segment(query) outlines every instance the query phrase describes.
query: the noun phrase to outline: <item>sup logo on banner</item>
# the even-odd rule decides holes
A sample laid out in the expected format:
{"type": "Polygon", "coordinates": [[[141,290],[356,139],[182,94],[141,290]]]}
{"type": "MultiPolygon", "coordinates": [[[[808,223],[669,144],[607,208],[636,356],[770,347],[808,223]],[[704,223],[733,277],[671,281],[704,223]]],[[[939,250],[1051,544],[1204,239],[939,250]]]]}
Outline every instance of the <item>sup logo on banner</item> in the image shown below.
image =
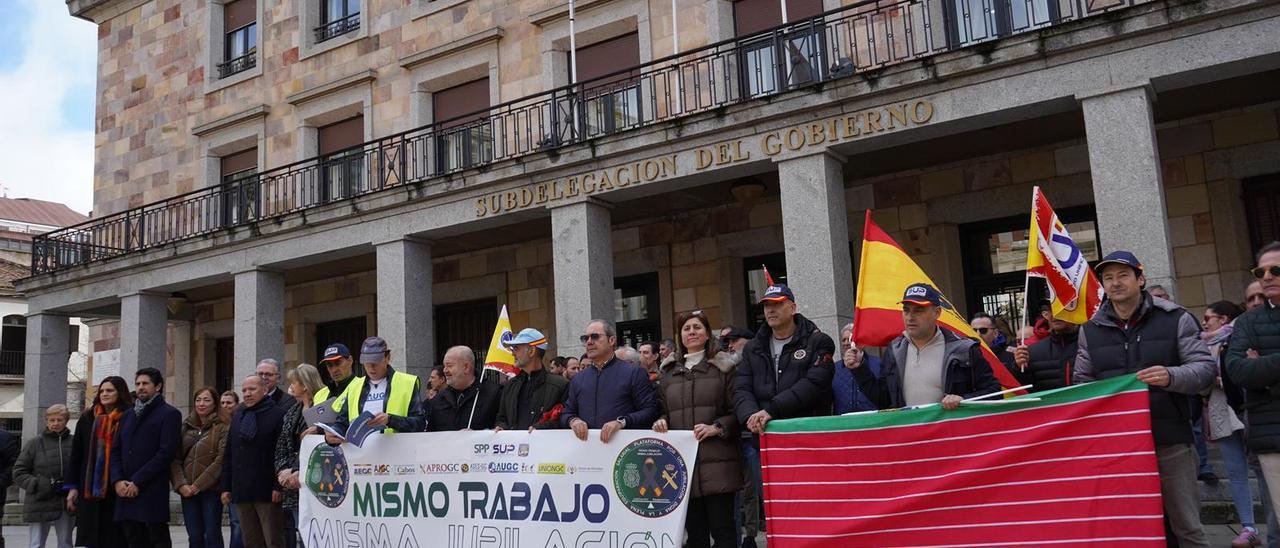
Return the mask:
{"type": "Polygon", "coordinates": [[[314,448],[308,460],[306,477],[305,481],[308,489],[320,503],[329,508],[335,508],[341,505],[347,494],[349,483],[349,472],[345,457],[340,447],[334,447],[323,443],[314,448]]]}
{"type": "Polygon", "coordinates": [[[613,473],[615,490],[622,503],[634,513],[642,517],[655,518],[664,516],[674,511],[686,496],[689,482],[687,467],[683,456],[671,445],[663,440],[655,438],[644,438],[632,442],[620,452],[615,462],[613,473]]]}

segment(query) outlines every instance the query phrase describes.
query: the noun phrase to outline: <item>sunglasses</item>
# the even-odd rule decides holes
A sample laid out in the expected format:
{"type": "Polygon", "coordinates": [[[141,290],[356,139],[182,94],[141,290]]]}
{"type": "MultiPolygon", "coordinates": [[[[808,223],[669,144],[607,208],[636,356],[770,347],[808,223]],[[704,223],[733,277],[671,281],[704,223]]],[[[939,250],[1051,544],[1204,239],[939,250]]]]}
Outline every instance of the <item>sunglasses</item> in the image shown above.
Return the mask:
{"type": "Polygon", "coordinates": [[[1270,265],[1268,266],[1261,266],[1251,269],[1250,272],[1256,279],[1262,279],[1266,273],[1270,273],[1272,277],[1280,277],[1280,265],[1270,265]]]}
{"type": "Polygon", "coordinates": [[[586,334],[579,337],[580,343],[585,343],[589,341],[595,341],[604,338],[604,335],[599,333],[589,333],[591,334],[586,334]]]}
{"type": "Polygon", "coordinates": [[[988,328],[982,327],[984,328],[975,328],[976,331],[980,334],[984,335],[991,331],[994,328],[988,328]]]}

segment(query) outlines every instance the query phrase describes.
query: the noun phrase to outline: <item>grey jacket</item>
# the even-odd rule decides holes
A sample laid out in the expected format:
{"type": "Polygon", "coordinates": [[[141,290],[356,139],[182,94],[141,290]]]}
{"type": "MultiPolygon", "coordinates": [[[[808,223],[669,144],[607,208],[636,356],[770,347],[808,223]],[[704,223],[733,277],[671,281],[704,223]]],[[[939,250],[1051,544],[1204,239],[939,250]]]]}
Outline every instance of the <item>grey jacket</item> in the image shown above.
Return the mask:
{"type": "MultiPolygon", "coordinates": [[[[1179,317],[1177,339],[1181,366],[1169,367],[1170,385],[1162,390],[1184,394],[1198,394],[1215,383],[1217,372],[1216,363],[1206,344],[1200,337],[1201,328],[1191,314],[1185,313],[1179,317]]],[[[1073,385],[1096,380],[1085,329],[1080,329],[1078,341],[1078,352],[1073,375],[1073,385]]],[[[1110,301],[1106,301],[1090,321],[1101,326],[1119,328],[1114,316],[1114,309],[1110,301]]],[[[1144,314],[1147,305],[1169,312],[1184,310],[1180,305],[1167,300],[1152,296],[1144,302],[1134,314],[1139,317],[1144,314]]]]}
{"type": "Polygon", "coordinates": [[[63,513],[65,494],[63,490],[64,474],[71,457],[72,447],[72,434],[68,428],[57,434],[45,429],[41,436],[28,441],[23,448],[14,468],[14,482],[26,492],[23,508],[23,521],[27,523],[39,523],[52,521],[60,517],[63,513]]]}

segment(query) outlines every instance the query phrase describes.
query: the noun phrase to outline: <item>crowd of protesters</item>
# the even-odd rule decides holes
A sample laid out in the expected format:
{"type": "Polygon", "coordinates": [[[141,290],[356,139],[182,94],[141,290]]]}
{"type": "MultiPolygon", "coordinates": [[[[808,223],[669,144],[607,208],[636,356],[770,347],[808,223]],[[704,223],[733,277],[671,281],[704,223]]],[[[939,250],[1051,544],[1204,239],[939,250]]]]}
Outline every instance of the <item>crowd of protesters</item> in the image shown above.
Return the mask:
{"type": "MultiPolygon", "coordinates": [[[[154,367],[139,370],[131,387],[118,375],[103,379],[71,432],[71,411],[59,404],[47,409],[44,433],[20,446],[7,432],[0,432],[0,488],[12,483],[25,492],[22,518],[30,527],[31,546],[43,546],[51,530],[60,546],[169,546],[169,494],[179,496],[190,547],[223,547],[222,522],[230,513],[232,547],[292,547],[298,545],[299,450],[303,436],[323,433],[305,419],[312,406],[328,406],[334,431],[341,432],[363,412],[387,432],[567,429],[582,441],[594,434],[605,444],[622,429],[691,430],[700,445],[691,482],[686,547],[752,547],[762,527],[759,437],[773,420],[939,404],[946,410],[1001,389],[982,347],[987,346],[1016,379],[1037,392],[1131,373],[1150,387],[1151,420],[1169,540],[1182,547],[1208,546],[1200,518],[1199,482],[1218,481],[1204,457],[1209,442],[1220,449],[1243,530],[1231,546],[1260,546],[1259,517],[1273,524],[1280,477],[1280,377],[1280,242],[1262,248],[1241,305],[1227,300],[1210,304],[1199,320],[1156,285],[1148,287],[1141,262],[1129,252],[1112,252],[1094,266],[1106,297],[1100,310],[1082,326],[1055,319],[1046,303],[1035,323],[1017,332],[1001,318],[979,311],[970,322],[978,338],[969,338],[939,324],[946,301],[937,289],[923,282],[906,287],[900,302],[905,330],[884,349],[867,349],[853,342],[853,324],[843,326],[837,342],[798,312],[797,296],[785,285],[770,285],[760,299],[764,322],[756,332],[730,326],[715,328],[703,311],[683,312],[676,319],[677,338],[620,347],[611,321],[589,321],[579,338],[586,352],[577,357],[547,357],[547,336],[527,327],[505,342],[520,372],[513,377],[484,374],[471,347],[453,346],[425,381],[393,366],[393,351],[380,337],[369,337],[354,355],[343,343],[328,346],[318,367],[303,363],[284,374],[278,361],[264,357],[236,392],[197,388],[187,418],[164,400],[164,376],[154,367]],[[1251,467],[1261,484],[1265,516],[1254,516],[1249,477],[1251,467]]],[[[337,445],[344,440],[327,432],[324,441],[337,445]]]]}

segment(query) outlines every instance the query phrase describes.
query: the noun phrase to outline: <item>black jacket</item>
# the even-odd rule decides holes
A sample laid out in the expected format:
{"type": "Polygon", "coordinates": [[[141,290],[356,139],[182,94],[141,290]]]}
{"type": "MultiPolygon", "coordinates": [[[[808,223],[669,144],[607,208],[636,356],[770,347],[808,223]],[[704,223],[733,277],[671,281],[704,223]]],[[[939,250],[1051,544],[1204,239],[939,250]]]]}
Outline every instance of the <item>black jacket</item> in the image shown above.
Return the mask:
{"type": "Polygon", "coordinates": [[[1248,424],[1248,443],[1251,450],[1258,453],[1280,453],[1280,308],[1268,304],[1245,313],[1237,318],[1229,341],[1225,362],[1226,373],[1235,384],[1244,390],[1248,424]],[[1246,352],[1251,349],[1257,351],[1261,357],[1249,359],[1246,352]]]}
{"type": "Polygon", "coordinates": [[[831,338],[817,328],[814,323],[797,313],[794,317],[796,328],[793,338],[783,347],[776,369],[771,356],[772,329],[766,324],[759,329],[755,337],[742,349],[742,362],[738,365],[733,385],[733,404],[738,421],[745,425],[750,416],[761,410],[766,410],[773,419],[828,415],[831,410],[834,344],[831,338]]]}
{"type": "Polygon", "coordinates": [[[265,397],[253,408],[241,406],[233,414],[229,427],[220,486],[221,492],[231,492],[232,502],[271,502],[272,491],[284,491],[276,481],[275,456],[276,445],[282,429],[285,410],[279,407],[271,397],[265,397]],[[245,419],[250,415],[256,420],[256,432],[250,437],[246,431],[245,419]]]}
{"type": "Polygon", "coordinates": [[[1153,438],[1156,446],[1164,446],[1193,443],[1187,394],[1200,394],[1214,383],[1217,367],[1207,346],[1199,337],[1200,327],[1193,315],[1175,303],[1150,296],[1144,291],[1142,301],[1127,324],[1117,317],[1112,300],[1105,301],[1092,318],[1081,327],[1077,342],[1078,349],[1073,376],[1074,384],[1134,373],[1157,364],[1169,369],[1170,385],[1163,388],[1149,387],[1149,395],[1153,438]]]}
{"type": "MultiPolygon", "coordinates": [[[[977,340],[961,337],[946,329],[940,329],[945,347],[942,385],[946,394],[958,395],[967,398],[975,397],[999,391],[1000,386],[982,352],[981,346],[977,340]]],[[[902,371],[911,342],[905,335],[894,338],[881,358],[881,376],[876,378],[867,366],[853,370],[854,376],[864,394],[880,408],[897,408],[906,406],[902,381],[902,371]]]]}
{"type": "Polygon", "coordinates": [[[504,429],[526,430],[531,426],[540,429],[560,428],[559,415],[562,411],[569,383],[563,376],[549,374],[545,369],[540,369],[531,375],[523,371],[511,380],[502,388],[501,397],[494,424],[504,429]],[[521,389],[525,392],[521,399],[521,389]]]}
{"type": "Polygon", "coordinates": [[[458,431],[469,428],[473,430],[490,429],[494,427],[502,386],[495,380],[482,380],[479,378],[466,389],[461,392],[447,386],[425,404],[428,409],[426,421],[426,432],[458,431]]]}
{"type": "Polygon", "coordinates": [[[1062,335],[1054,334],[1037,342],[1028,349],[1028,362],[1026,370],[1022,371],[1015,365],[1008,368],[1021,384],[1032,384],[1030,392],[1043,391],[1070,386],[1078,347],[1078,333],[1067,333],[1062,335]]]}
{"type": "MultiPolygon", "coordinates": [[[[16,461],[20,451],[19,438],[6,430],[0,430],[0,491],[7,489],[13,482],[13,473],[12,469],[16,461]]],[[[0,500],[4,500],[1,495],[0,500]]]]}

